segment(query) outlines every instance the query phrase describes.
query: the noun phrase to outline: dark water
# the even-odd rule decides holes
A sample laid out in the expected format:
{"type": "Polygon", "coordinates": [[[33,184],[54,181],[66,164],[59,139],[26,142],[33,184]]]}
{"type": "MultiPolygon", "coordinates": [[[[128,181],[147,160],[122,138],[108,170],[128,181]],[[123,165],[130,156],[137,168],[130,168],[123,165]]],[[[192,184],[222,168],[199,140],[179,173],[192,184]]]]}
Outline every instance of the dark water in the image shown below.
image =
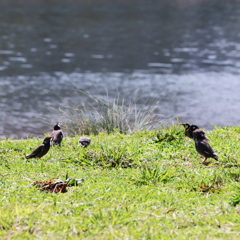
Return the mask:
{"type": "Polygon", "coordinates": [[[183,121],[188,121],[211,130],[212,124],[219,125],[239,125],[240,119],[240,69],[240,1],[234,1],[180,1],[172,1],[176,4],[168,4],[163,1],[109,1],[59,1],[58,3],[42,1],[17,1],[13,4],[0,2],[0,137],[24,137],[34,135],[40,135],[50,130],[59,117],[50,113],[50,106],[59,107],[69,100],[77,103],[85,100],[74,97],[72,83],[85,91],[104,96],[107,88],[110,96],[116,96],[117,91],[127,100],[131,98],[134,92],[138,89],[139,97],[139,108],[148,100],[149,106],[159,102],[157,112],[163,114],[167,118],[177,116],[183,121]]]}

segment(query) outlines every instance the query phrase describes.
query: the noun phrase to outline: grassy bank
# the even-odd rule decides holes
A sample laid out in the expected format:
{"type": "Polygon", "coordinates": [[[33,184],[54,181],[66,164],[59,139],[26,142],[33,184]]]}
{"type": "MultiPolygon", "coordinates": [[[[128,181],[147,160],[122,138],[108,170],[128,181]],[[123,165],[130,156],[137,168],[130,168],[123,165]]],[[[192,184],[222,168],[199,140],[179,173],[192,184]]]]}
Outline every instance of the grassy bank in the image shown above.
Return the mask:
{"type": "Polygon", "coordinates": [[[195,150],[193,140],[186,138],[182,126],[176,126],[159,130],[142,132],[126,135],[116,132],[112,134],[100,134],[92,137],[92,144],[86,149],[78,147],[78,137],[64,139],[62,148],[54,147],[40,160],[34,159],[27,162],[24,158],[43,140],[31,139],[19,141],[13,141],[6,139],[0,140],[0,184],[1,190],[0,199],[0,239],[176,239],[240,239],[240,172],[239,145],[240,127],[218,128],[206,134],[211,145],[219,157],[219,162],[212,159],[208,167],[201,164],[202,158],[195,150]],[[36,181],[47,181],[54,178],[65,180],[67,174],[69,178],[84,179],[82,183],[77,186],[67,187],[67,193],[45,193],[32,184],[36,181]]]}

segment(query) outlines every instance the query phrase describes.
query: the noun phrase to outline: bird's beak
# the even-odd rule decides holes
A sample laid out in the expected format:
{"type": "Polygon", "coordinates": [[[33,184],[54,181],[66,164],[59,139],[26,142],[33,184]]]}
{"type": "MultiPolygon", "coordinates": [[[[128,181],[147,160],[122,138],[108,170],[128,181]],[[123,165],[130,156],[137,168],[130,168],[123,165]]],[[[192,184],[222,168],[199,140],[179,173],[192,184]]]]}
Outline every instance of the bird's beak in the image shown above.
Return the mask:
{"type": "Polygon", "coordinates": [[[195,131],[197,130],[193,131],[195,133],[198,131],[195,131]]]}
{"type": "Polygon", "coordinates": [[[181,125],[183,125],[183,123],[178,123],[181,125]]]}
{"type": "Polygon", "coordinates": [[[52,136],[50,136],[50,138],[55,138],[52,136]]]}

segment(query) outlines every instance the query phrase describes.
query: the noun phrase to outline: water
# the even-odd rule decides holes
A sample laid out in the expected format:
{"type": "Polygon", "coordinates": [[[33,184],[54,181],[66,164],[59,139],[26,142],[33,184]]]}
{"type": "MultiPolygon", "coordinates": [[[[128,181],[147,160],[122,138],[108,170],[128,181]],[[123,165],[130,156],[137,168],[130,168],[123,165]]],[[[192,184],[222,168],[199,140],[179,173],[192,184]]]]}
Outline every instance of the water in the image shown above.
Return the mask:
{"type": "Polygon", "coordinates": [[[239,30],[240,16],[240,1],[198,1],[194,4],[190,1],[180,1],[176,4],[171,5],[160,1],[147,2],[124,1],[113,3],[106,0],[103,5],[96,1],[86,2],[76,1],[66,4],[62,1],[57,4],[46,4],[35,2],[20,1],[15,4],[1,4],[0,23],[0,136],[13,137],[42,136],[44,132],[49,132],[59,117],[51,111],[51,106],[58,107],[69,101],[76,103],[86,100],[77,98],[73,91],[73,84],[85,91],[89,91],[100,96],[104,96],[107,89],[110,96],[116,96],[117,91],[128,101],[134,93],[138,88],[139,107],[144,107],[146,100],[148,105],[152,106],[158,102],[157,113],[163,114],[165,118],[178,117],[183,121],[189,121],[207,129],[212,129],[212,124],[219,125],[239,125],[240,115],[240,96],[238,92],[240,88],[239,68],[240,64],[240,34],[239,30]]]}

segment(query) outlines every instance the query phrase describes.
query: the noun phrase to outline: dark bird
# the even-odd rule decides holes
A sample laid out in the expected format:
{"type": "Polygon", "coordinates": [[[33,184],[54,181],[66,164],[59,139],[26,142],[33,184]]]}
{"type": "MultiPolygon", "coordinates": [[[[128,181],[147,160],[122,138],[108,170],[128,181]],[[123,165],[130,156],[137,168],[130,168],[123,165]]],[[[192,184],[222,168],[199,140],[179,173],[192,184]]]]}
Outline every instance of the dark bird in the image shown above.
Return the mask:
{"type": "Polygon", "coordinates": [[[57,143],[60,147],[61,145],[61,144],[63,137],[63,133],[60,127],[60,124],[58,123],[57,122],[55,126],[54,124],[54,129],[51,134],[51,135],[53,138],[51,140],[51,146],[57,145],[57,143]]]}
{"type": "Polygon", "coordinates": [[[85,136],[81,136],[79,140],[79,145],[83,147],[87,147],[91,142],[91,139],[90,138],[85,136]]]}
{"type": "Polygon", "coordinates": [[[42,157],[49,151],[50,147],[50,140],[54,137],[46,137],[41,145],[36,148],[32,153],[27,156],[26,155],[26,159],[35,158],[40,158],[42,157]]]}
{"type": "Polygon", "coordinates": [[[185,136],[190,137],[188,138],[193,138],[193,131],[197,129],[198,129],[200,128],[196,125],[191,125],[187,123],[180,123],[181,126],[182,124],[185,129],[185,136]]]}
{"type": "Polygon", "coordinates": [[[205,136],[205,132],[202,130],[198,129],[194,131],[193,130],[193,135],[195,143],[195,147],[198,153],[204,157],[205,158],[202,163],[205,164],[208,157],[209,158],[215,158],[213,159],[218,160],[218,156],[217,155],[213,150],[212,148],[207,141],[206,137],[205,136]]]}

